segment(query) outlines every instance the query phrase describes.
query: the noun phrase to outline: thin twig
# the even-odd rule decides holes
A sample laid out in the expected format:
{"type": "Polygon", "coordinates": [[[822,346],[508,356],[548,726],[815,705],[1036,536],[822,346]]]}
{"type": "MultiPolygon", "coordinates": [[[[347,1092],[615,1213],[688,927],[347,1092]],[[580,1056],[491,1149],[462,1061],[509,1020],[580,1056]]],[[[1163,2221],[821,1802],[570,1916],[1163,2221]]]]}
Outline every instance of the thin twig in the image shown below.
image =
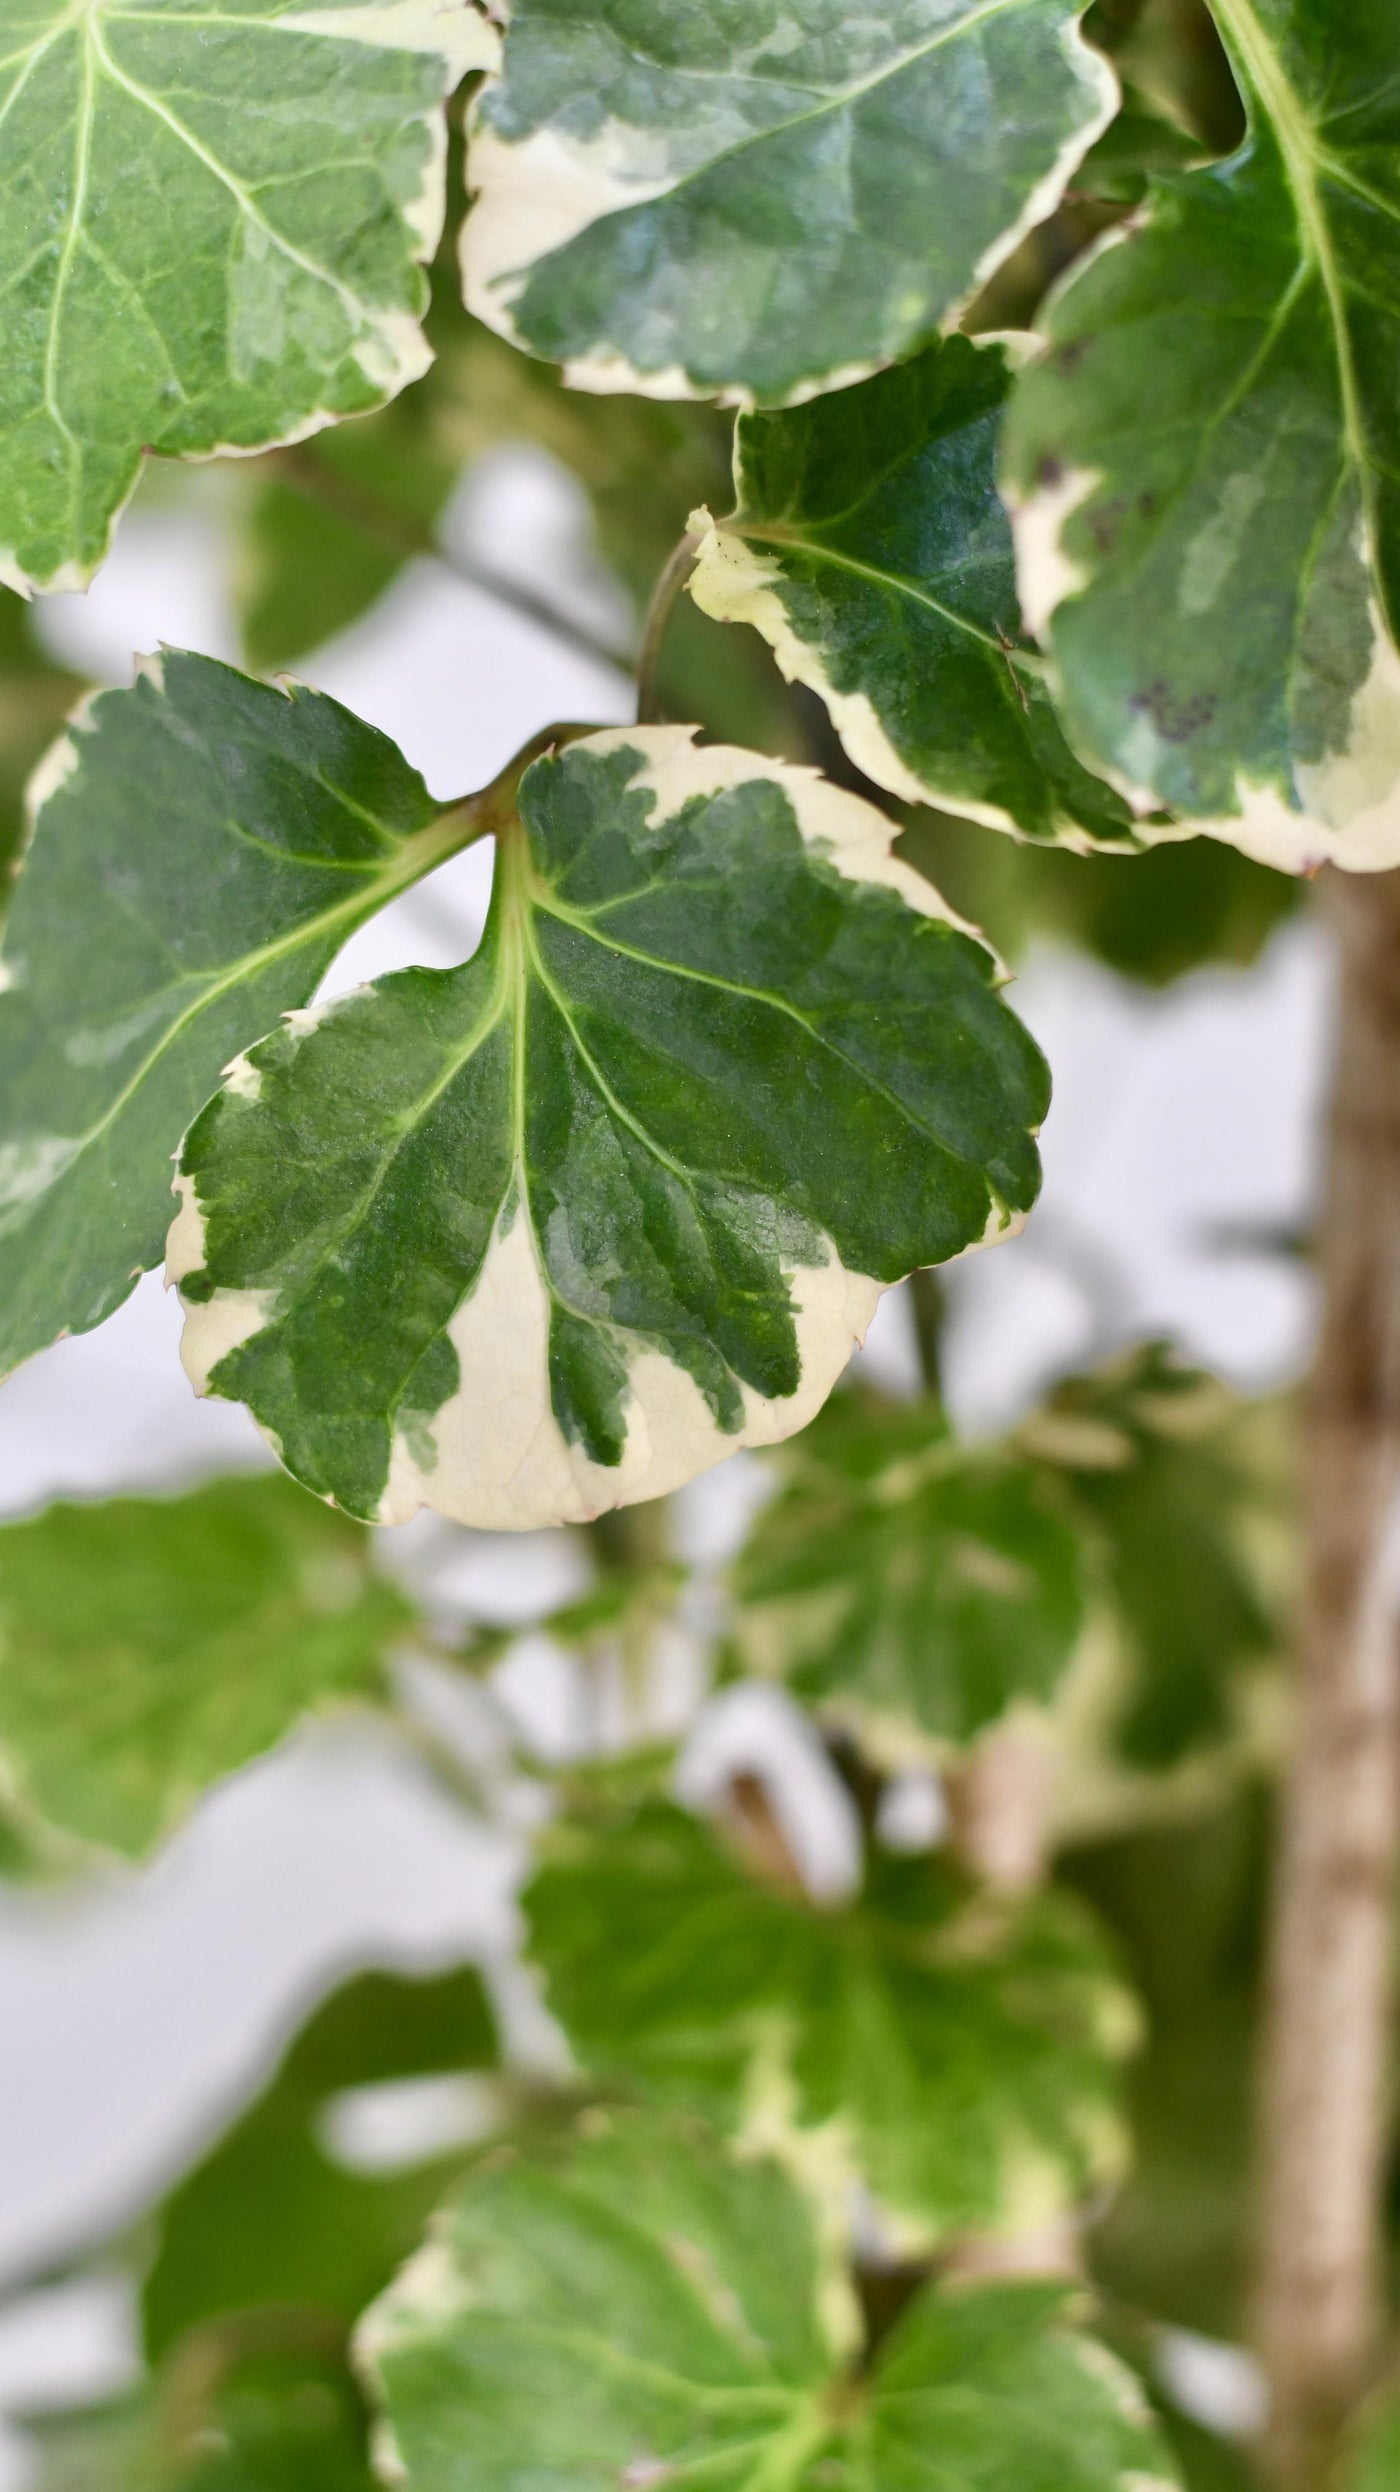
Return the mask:
{"type": "Polygon", "coordinates": [[[659,679],[661,655],[674,604],[693,567],[699,543],[697,535],[688,531],[681,537],[658,578],[644,619],[636,666],[638,689],[637,720],[639,724],[658,723],[662,714],[659,679]]]}
{"type": "Polygon", "coordinates": [[[304,448],[290,447],[272,455],[279,476],[292,487],[404,557],[430,559],[465,584],[489,596],[579,653],[628,675],[633,671],[632,653],[598,633],[510,575],[444,546],[432,529],[395,510],[367,488],[336,473],[304,448]]]}

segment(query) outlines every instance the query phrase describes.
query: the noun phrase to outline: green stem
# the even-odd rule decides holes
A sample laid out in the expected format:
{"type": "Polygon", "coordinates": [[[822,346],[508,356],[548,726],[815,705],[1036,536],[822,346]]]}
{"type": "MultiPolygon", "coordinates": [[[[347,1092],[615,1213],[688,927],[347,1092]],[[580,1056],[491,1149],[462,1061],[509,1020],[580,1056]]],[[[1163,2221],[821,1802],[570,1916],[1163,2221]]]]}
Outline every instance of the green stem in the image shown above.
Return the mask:
{"type": "Polygon", "coordinates": [[[636,666],[638,689],[637,724],[659,723],[662,714],[659,674],[665,639],[675,603],[693,567],[699,543],[698,536],[688,531],[679,541],[658,578],[644,621],[636,666]]]}
{"type": "Polygon", "coordinates": [[[911,1274],[908,1283],[921,1376],[925,1394],[932,1401],[942,1403],[941,1339],[946,1310],[944,1292],[936,1271],[928,1267],[919,1267],[911,1274]]]}

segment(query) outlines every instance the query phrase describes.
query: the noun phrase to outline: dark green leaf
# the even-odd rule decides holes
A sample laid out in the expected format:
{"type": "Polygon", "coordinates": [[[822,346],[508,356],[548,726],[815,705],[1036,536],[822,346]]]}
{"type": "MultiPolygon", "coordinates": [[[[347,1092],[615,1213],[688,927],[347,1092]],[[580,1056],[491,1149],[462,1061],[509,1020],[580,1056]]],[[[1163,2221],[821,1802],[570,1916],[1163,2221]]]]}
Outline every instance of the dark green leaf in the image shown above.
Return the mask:
{"type": "Polygon", "coordinates": [[[1400,861],[1400,351],[1400,113],[1391,0],[1363,0],[1339,13],[1294,0],[1215,0],[1215,13],[1247,97],[1249,137],[1227,164],[1154,183],[1146,221],[1123,245],[1101,252],[1060,292],[1046,318],[1048,353],[1019,382],[1008,421],[1007,458],[1026,622],[1048,636],[1063,715],[1076,746],[1144,807],[1162,806],[1267,862],[1299,871],[1327,858],[1368,870],[1400,861]]]}
{"type": "Polygon", "coordinates": [[[0,588],[0,906],[11,863],[24,836],[24,791],[42,755],[60,732],[84,688],[82,679],[47,659],[34,633],[30,610],[14,592],[0,588]]]}
{"type": "Polygon", "coordinates": [[[1139,845],[1131,814],[1122,799],[1083,768],[1066,743],[1021,632],[1010,529],[996,487],[996,439],[1010,377],[1005,348],[956,338],[864,384],[781,414],[749,414],[738,421],[735,457],[736,513],[716,526],[707,513],[691,593],[708,615],[754,625],[772,645],[784,674],[819,693],[850,756],[869,778],[904,799],[932,803],[1031,837],[1081,847],[1139,845]]]}
{"type": "Polygon", "coordinates": [[[525,1897],[531,1954],[544,1973],[549,2001],[589,2073],[701,2111],[734,2131],[827,2130],[822,2149],[848,2177],[861,2176],[904,2229],[924,2241],[965,2230],[1031,2230],[1118,2165],[1116,2066],[1131,2020],[1097,1936],[1061,1896],[1042,1895],[1021,1906],[989,1907],[938,1861],[872,1853],[862,1895],[849,1906],[820,1906],[756,1883],[702,1822],[657,1802],[625,1820],[562,1827],[525,1897]]]}
{"type": "Polygon", "coordinates": [[[433,528],[455,481],[458,466],[433,423],[434,397],[420,386],[378,413],[331,430],[305,446],[276,454],[244,520],[238,585],[244,652],[255,672],[273,673],[347,628],[378,599],[415,549],[431,543],[433,528]]]}
{"type": "Polygon", "coordinates": [[[1258,1787],[1236,1791],[1225,1804],[1169,1825],[1129,1832],[1061,1854],[1059,1873],[1104,1918],[1144,2010],[1145,2038],[1126,2077],[1134,2159],[1124,2181],[1085,2236],[1091,2273],[1115,2303],[1228,2342],[1244,2341],[1251,2321],[1254,2210],[1251,2171],[1257,2103],[1258,2017],[1273,1829],[1264,1795],[1258,1787]]]}
{"type": "Polygon", "coordinates": [[[954,320],[985,277],[1053,203],[1117,100],[1110,71],[1078,36],[1075,0],[878,0],[854,13],[795,0],[677,10],[664,0],[514,0],[500,77],[486,80],[475,109],[467,172],[476,200],[463,235],[468,303],[479,316],[588,387],[780,404],[844,383],[907,353],[954,320]]]}
{"type": "Polygon", "coordinates": [[[260,2343],[256,2328],[213,2330],[190,2342],[181,2364],[158,2387],[119,2407],[45,2423],[39,2432],[40,2466],[36,2492],[376,2492],[363,2397],[340,2352],[315,2340],[260,2343]]]}
{"type": "Polygon", "coordinates": [[[516,822],[502,826],[492,909],[480,952],[457,970],[405,972],[291,1024],[255,1048],[189,1135],[169,1264],[186,1301],[185,1363],[201,1386],[248,1402],[296,1476],[361,1516],[400,1521],[425,1502],[463,1521],[508,1528],[579,1518],[672,1488],[737,1447],[792,1434],[824,1400],[884,1287],[908,1270],[1007,1231],[1033,1200],[1047,1077],[1036,1049],[996,995],[996,963],[910,870],[891,863],[885,817],[811,774],[726,747],[694,748],[689,729],[648,728],[591,735],[525,771],[516,822]]]}
{"type": "Polygon", "coordinates": [[[158,1262],[170,1216],[171,1155],[230,1059],[287,1009],[305,1003],[353,928],[467,837],[461,816],[434,804],[391,743],[320,694],[264,688],[203,657],[171,653],[148,663],[130,690],[99,693],[44,762],[32,792],[35,824],[0,955],[0,1372],[65,1333],[90,1330],[124,1301],[141,1271],[158,1262]]]}
{"type": "Polygon", "coordinates": [[[923,810],[911,816],[898,851],[928,875],[952,905],[984,929],[1002,957],[1016,964],[1038,935],[1070,941],[1127,976],[1158,986],[1208,962],[1250,966],[1280,921],[1298,908],[1304,896],[1297,879],[1263,866],[1228,845],[1202,839],[1171,843],[1133,854],[1079,856],[1057,847],[987,840],[979,826],[923,810]]]}
{"type": "Polygon", "coordinates": [[[1025,2284],[920,2293],[864,2367],[853,2362],[804,2200],[775,2164],[727,2161],[690,2128],[618,2119],[554,2159],[503,2163],[475,2179],[447,2212],[441,2233],[368,2317],[362,2339],[385,2398],[394,2459],[415,2492],[523,2492],[548,2482],[558,2492],[701,2479],[726,2492],[1083,2492],[1160,2492],[1167,2461],[1125,2374],[1066,2325],[1063,2287],[1025,2284]]]}
{"type": "Polygon", "coordinates": [[[222,1480],[177,1499],[119,1499],[93,1506],[56,1505],[34,1520],[0,1529],[0,1768],[22,1802],[66,1832],[136,1854],[160,1839],[207,1786],[276,1743],[303,1711],[342,1697],[383,1695],[387,1650],[413,1616],[399,1591],[368,1568],[368,1535],[275,1476],[222,1480]]]}
{"type": "Polygon", "coordinates": [[[936,1412],[838,1395],[784,1458],[784,1489],[759,1515],[734,1578],[739,1650],[757,1668],[780,1671],[801,1697],[918,1725],[937,1738],[964,1743],[1019,1700],[1047,1701],[1071,1657],[1084,1617],[1079,1533],[1041,1465],[957,1445],[936,1412]]]}
{"type": "Polygon", "coordinates": [[[493,2024],[478,1974],[465,1968],[426,1980],[375,1972],[362,1975],[322,2005],[296,2038],[268,2088],[166,2200],[159,2216],[158,2247],[143,2290],[147,2353],[157,2362],[192,2328],[228,2314],[262,2308],[300,2311],[348,2325],[407,2255],[443,2185],[442,2159],[376,2177],[345,2170],[326,2153],[317,2126],[328,2100],[345,2089],[434,2073],[490,2068],[497,2057],[493,2024]]]}

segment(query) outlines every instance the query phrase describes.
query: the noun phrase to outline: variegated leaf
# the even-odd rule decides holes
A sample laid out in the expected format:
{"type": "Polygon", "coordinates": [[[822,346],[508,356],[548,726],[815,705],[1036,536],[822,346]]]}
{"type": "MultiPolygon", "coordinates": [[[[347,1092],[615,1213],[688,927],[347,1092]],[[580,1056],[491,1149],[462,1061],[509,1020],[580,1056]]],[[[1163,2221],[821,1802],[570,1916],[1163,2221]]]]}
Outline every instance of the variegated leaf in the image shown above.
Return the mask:
{"type": "Polygon", "coordinates": [[[770,1442],[801,1427],[827,1395],[884,1288],[916,1264],[941,1260],[1013,1229],[1034,1199],[1047,1078],[1036,1048],[999,998],[996,961],[914,872],[891,859],[886,818],[808,771],[728,747],[696,748],[686,727],[591,734],[527,769],[498,842],[495,893],[481,950],[457,970],[409,970],[290,1023],[251,1051],[189,1133],[168,1265],[186,1300],[185,1364],[199,1388],[246,1400],[298,1478],[361,1516],[401,1521],[425,1503],[466,1522],[505,1529],[578,1518],[671,1489],[743,1444],[770,1442]]]}
{"type": "Polygon", "coordinates": [[[1140,840],[1125,800],[1082,766],[1067,743],[1021,629],[1010,531],[996,485],[996,444],[1010,373],[1006,348],[953,337],[910,363],[794,410],[741,417],[735,447],[736,511],[717,525],[702,511],[691,522],[702,534],[689,592],[708,615],[753,625],[772,646],[784,674],[819,693],[851,757],[868,777],[895,794],[1070,848],[1138,848],[1140,840]]]}
{"type": "Polygon", "coordinates": [[[838,0],[709,0],[684,8],[653,0],[511,0],[501,74],[486,80],[474,112],[467,176],[477,198],[464,233],[467,303],[519,346],[561,363],[577,386],[666,397],[719,395],[737,404],[786,404],[845,383],[907,353],[947,326],[1024,233],[1055,205],[1076,163],[1113,113],[1117,88],[1106,61],[1080,38],[1078,0],[838,0]]]}
{"type": "Polygon", "coordinates": [[[884,2340],[866,2346],[848,2279],[824,2256],[808,2205],[791,2179],[767,2159],[735,2164],[698,2130],[682,2124],[615,2117],[552,2153],[496,2160],[446,2208],[436,2235],[367,2317],[359,2344],[387,2409],[380,2462],[412,2492],[527,2492],[546,2483],[559,2492],[701,2480],[722,2492],[1168,2492],[1168,2460],[1131,2382],[1104,2349],[1069,2326],[1063,2285],[1023,2283],[919,2291],[884,2340]]]}
{"type": "Polygon", "coordinates": [[[491,61],[496,37],[466,0],[309,0],[19,0],[4,10],[0,74],[0,287],[6,299],[6,352],[0,370],[0,579],[15,587],[81,587],[104,557],[116,515],[136,484],[144,451],[191,458],[300,438],[339,417],[379,404],[426,367],[424,259],[434,250],[444,214],[445,94],[465,70],[491,61]]]}
{"type": "Polygon", "coordinates": [[[1076,745],[1141,807],[1164,806],[1269,864],[1306,871],[1327,858],[1362,871],[1400,863],[1400,97],[1392,0],[1322,10],[1302,0],[1213,0],[1249,109],[1247,142],[1225,165],[1156,181],[1140,228],[1090,260],[1050,306],[1045,357],[1020,379],[1009,419],[1006,462],[1026,623],[1048,639],[1062,712],[1076,745]]]}
{"type": "Polygon", "coordinates": [[[1134,2029],[1131,2009],[1093,1925],[1061,1894],[991,1907],[940,1860],[870,1851],[862,1892],[842,1907],[776,1889],[751,1876],[710,1827],[678,1808],[653,1801],[631,1814],[557,1825],[524,1900],[530,1954],[544,1976],[546,1997],[590,2078],[702,2114],[739,2136],[786,2138],[835,2191],[864,2185],[906,2242],[924,2245],[971,2231],[1024,2236],[1122,2168],[1118,2064],[1134,2029]]]}
{"type": "Polygon", "coordinates": [[[0,1373],[64,1333],[89,1331],[125,1300],[140,1273],[158,1262],[169,1219],[170,1164],[190,1119],[215,1088],[225,1064],[287,1008],[305,1003],[354,927],[471,835],[459,812],[436,805],[389,741],[320,694],[263,687],[204,657],[173,653],[145,664],[132,689],[98,694],[43,763],[31,788],[32,833],[0,949],[0,1373]]]}

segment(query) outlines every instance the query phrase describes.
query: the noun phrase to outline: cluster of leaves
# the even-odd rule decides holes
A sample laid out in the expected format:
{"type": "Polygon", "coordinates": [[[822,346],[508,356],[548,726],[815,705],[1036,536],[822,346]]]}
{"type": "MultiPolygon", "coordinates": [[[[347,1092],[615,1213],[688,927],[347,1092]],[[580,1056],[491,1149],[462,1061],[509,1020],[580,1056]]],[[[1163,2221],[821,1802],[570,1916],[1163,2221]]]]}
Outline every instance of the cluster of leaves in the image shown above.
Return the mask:
{"type": "MultiPolygon", "coordinates": [[[[825,1401],[885,1287],[1014,1230],[1034,1204],[1047,1068],[1001,996],[1002,962],[917,869],[937,865],[992,933],[1066,925],[1145,976],[1255,947],[1294,889],[1263,869],[1400,862],[1397,91],[1386,0],[1332,18],[1283,0],[972,0],[661,2],[34,0],[0,63],[0,281],[16,310],[0,401],[0,838],[13,846],[14,791],[72,691],[11,594],[86,583],[146,460],[241,452],[239,608],[250,667],[285,665],[365,613],[414,555],[475,567],[440,536],[458,475],[484,447],[525,436],[573,468],[634,604],[688,529],[646,646],[638,727],[548,729],[484,791],[439,804],[392,744],[323,696],[172,652],[86,704],[38,768],[0,962],[0,1366],[102,1322],[162,1255],[181,1292],[190,1380],[247,1405],[291,1475],[43,1516],[0,1533],[0,1794],[15,1849],[150,1848],[201,1790],[327,1702],[393,1703],[395,1648],[427,1630],[371,1559],[365,1525],[437,1511],[491,1528],[589,1521],[805,1428],[732,1575],[730,1659],[780,1674],[851,1771],[865,1835],[858,1891],[838,1904],[808,1894],[779,1837],[681,1810],[653,1761],[562,1800],[524,1900],[529,1953],[575,2058],[572,2085],[508,2112],[500,2151],[470,2154],[426,2247],[391,2281],[447,2171],[372,2183],[338,2169],[317,2120],[346,2086],[494,2065],[499,2046],[475,1980],[355,1989],[308,2029],[268,2094],[163,2209],[145,2303],[152,2379],[137,2399],[49,2435],[48,2484],[142,2492],[366,2492],[375,2468],[426,2492],[551,2482],[1116,2492],[1169,2471],[1160,2437],[1060,2286],[968,2282],[988,2247],[1073,2215],[1123,2164],[1120,2065],[1133,2018],[1089,1893],[1147,1970],[1131,1875],[1101,1858],[1029,1896],[989,1891],[966,1860],[893,1852],[879,1829],[889,1759],[935,1756],[955,1785],[1008,1716],[1037,1709],[1073,1747],[1075,1659],[1099,1632],[1117,1658],[1107,1742],[1142,1777],[1232,1742],[1241,1687],[1275,1632],[1240,1537],[1249,1481],[1201,1385],[1158,1354],[1068,1387],[1003,1445],[966,1449],[931,1402],[825,1401]],[[345,939],[400,892],[479,837],[496,845],[489,923],[472,959],[317,1001],[345,939]],[[464,158],[447,100],[470,72],[464,158]]],[[[1153,2044],[1135,2104],[1147,2151],[1103,2270],[1153,2279],[1140,2241],[1199,2099],[1153,2044]]],[[[673,1580],[653,1563],[555,1627],[574,1642],[656,1619],[673,1580]]]]}
{"type": "Polygon", "coordinates": [[[1062,1386],[1007,1439],[972,1449],[958,1442],[936,1402],[891,1403],[863,1391],[840,1394],[781,1460],[781,1491],[762,1512],[737,1570],[736,1653],[748,1668],[777,1673],[805,1700],[878,1745],[883,1724],[897,1740],[912,1723],[938,1748],[963,1747],[1017,1703],[1053,1704],[1092,1613],[1105,1616],[1120,1652],[1113,1739],[1125,1763],[1161,1770],[1232,1730],[1232,1674],[1267,1659],[1277,1636],[1248,1553],[1248,1516],[1266,1505],[1264,1489],[1239,1440],[1239,1415],[1220,1389],[1155,1346],[1062,1386]]]}
{"type": "MultiPolygon", "coordinates": [[[[812,2378],[749,2379],[734,2416],[808,2446],[813,2410],[835,2434],[880,2432],[887,2371],[913,2343],[988,2440],[987,2463],[1026,2463],[1017,2379],[1071,2402],[1039,2417],[1045,2467],[1075,2463],[1087,2488],[1117,2480],[1098,2443],[1150,2446],[1066,2335],[1063,2290],[926,2285],[886,2341],[890,2299],[850,2226],[866,2204],[900,2276],[932,2277],[974,2243],[1017,2238],[1115,2187],[1126,2166],[1124,2060],[1139,2032],[1118,1944],[1156,2005],[1155,1975],[1113,1847],[1072,1857],[1070,1881],[1020,1897],[989,1894],[946,1852],[898,1853],[870,1833],[858,1892],[840,1903],[811,1897],[781,1843],[755,1852],[739,1814],[711,1824],[664,1796],[672,1752],[648,1750],[610,1772],[566,1774],[523,1901],[525,1944],[578,2071],[553,2098],[518,2074],[496,2105],[500,2140],[370,2177],[337,2164],[325,2108],[349,2087],[496,2066],[501,2050],[474,1974],[422,1986],[371,1976],[328,2004],[297,2039],[274,2083],[161,2208],[142,2291],[151,2380],[133,2400],[44,2428],[44,2492],[281,2492],[282,2484],[362,2492],[380,2403],[417,2482],[450,2482],[463,2461],[509,2470],[540,2430],[577,2469],[621,2433],[637,2465],[693,2432],[699,2381],[718,2385],[690,2303],[730,2311],[770,2217],[786,2244],[811,2233],[812,2284],[791,2264],[771,2325],[815,2327],[812,2378]],[[684,2297],[664,2410],[641,2357],[625,2362],[634,2260],[655,2297],[658,2258],[684,2297]],[[453,2212],[351,2349],[351,2324],[389,2279],[446,2190],[453,2212]],[[606,2257],[595,2211],[622,2170],[652,2173],[613,2206],[606,2257]],[[716,2191],[740,2232],[689,2232],[716,2191]],[[578,2377],[566,2424],[547,2384],[554,2361],[578,2377]],[[560,2292],[592,2315],[561,2337],[549,2304],[560,2292]],[[643,2211],[663,2175],[677,2207],[643,2211]]],[[[1102,1521],[1079,1487],[1174,1465],[1177,1501],[1198,1518],[1190,1563],[1229,1588],[1241,1660],[1255,1652],[1261,1610],[1240,1530],[1249,1481],[1226,1462],[1220,1397],[1151,1351],[1060,1392],[1000,1448],[960,1447],[935,1407],[840,1394],[780,1471],[730,1576],[728,1648],[779,1669],[837,1743],[856,1721],[871,1754],[924,1736],[951,1771],[1010,1710],[1053,1702],[1096,1601],[1121,1613],[1123,1741],[1145,1692],[1172,1693],[1175,1652],[1114,1506],[1102,1521]],[[879,1543],[869,1566],[847,1565],[845,1538],[879,1543]]],[[[215,1482],[184,1497],[60,1507],[0,1531],[0,1746],[10,1803],[38,1869],[71,1866],[83,1845],[149,1852],[197,1796],[328,1702],[395,1706],[395,1655],[415,1645],[450,1657],[405,1594],[372,1564],[372,1535],[275,1475],[215,1482]]],[[[1177,2317],[1176,2266],[1184,2208],[1206,2201],[1214,2250],[1228,2200],[1179,2189],[1201,2150],[1199,2024],[1173,2020],[1131,2081],[1143,2164],[1104,2239],[1105,2280],[1177,2317]]],[[[687,1570],[612,1549],[596,1590],[549,1620],[555,1637],[582,1652],[621,1636],[642,1656],[683,1597],[687,1570]]],[[[1242,2097],[1247,2013],[1223,2024],[1227,2099],[1242,2097]]],[[[933,2403],[916,2426],[944,2464],[952,2419],[933,2403]]],[[[459,1658],[489,1670],[510,1639],[486,1633],[459,1658]]],[[[1219,1725],[1179,1713],[1173,1757],[1219,1725]]],[[[726,2446],[727,2407],[699,2400],[726,2446]]]]}

